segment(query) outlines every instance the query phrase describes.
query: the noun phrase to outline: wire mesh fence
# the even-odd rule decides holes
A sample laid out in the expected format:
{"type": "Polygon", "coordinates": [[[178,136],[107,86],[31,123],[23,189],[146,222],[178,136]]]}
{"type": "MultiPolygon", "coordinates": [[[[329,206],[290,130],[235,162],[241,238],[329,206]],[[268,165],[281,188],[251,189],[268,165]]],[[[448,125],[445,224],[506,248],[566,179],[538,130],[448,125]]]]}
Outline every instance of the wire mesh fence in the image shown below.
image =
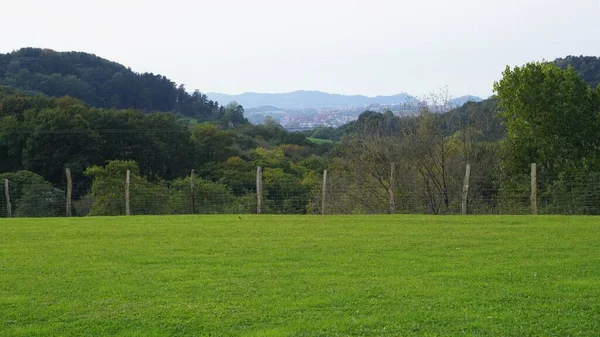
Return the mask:
{"type": "Polygon", "coordinates": [[[262,168],[250,174],[256,174],[256,185],[247,185],[241,189],[235,189],[223,183],[205,180],[192,173],[187,177],[168,182],[149,182],[134,175],[128,182],[125,176],[96,182],[76,181],[67,186],[54,186],[50,184],[17,179],[4,181],[4,193],[0,193],[0,217],[116,216],[123,215],[215,214],[391,214],[600,214],[600,173],[592,173],[559,179],[549,182],[541,180],[532,182],[528,176],[512,179],[512,183],[499,186],[485,186],[477,181],[477,176],[464,180],[457,175],[440,183],[424,177],[419,181],[402,181],[401,172],[387,180],[367,179],[343,170],[334,170],[300,180],[294,178],[277,169],[262,168]]]}

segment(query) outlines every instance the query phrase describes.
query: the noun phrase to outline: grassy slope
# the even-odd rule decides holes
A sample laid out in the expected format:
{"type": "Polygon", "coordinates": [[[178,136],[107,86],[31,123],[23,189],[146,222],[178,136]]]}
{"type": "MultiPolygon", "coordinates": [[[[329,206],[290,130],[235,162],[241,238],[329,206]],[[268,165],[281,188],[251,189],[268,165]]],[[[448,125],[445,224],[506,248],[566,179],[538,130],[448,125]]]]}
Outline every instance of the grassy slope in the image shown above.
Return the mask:
{"type": "Polygon", "coordinates": [[[326,139],[315,138],[313,137],[308,137],[307,139],[313,143],[318,144],[328,144],[335,143],[334,141],[326,139]]]}
{"type": "Polygon", "coordinates": [[[421,335],[530,336],[597,336],[600,330],[600,219],[593,217],[513,217],[341,216],[330,217],[290,216],[203,216],[137,217],[66,219],[22,219],[0,220],[0,336],[60,335],[64,336],[103,335],[136,336],[234,335],[247,336],[421,335]]]}

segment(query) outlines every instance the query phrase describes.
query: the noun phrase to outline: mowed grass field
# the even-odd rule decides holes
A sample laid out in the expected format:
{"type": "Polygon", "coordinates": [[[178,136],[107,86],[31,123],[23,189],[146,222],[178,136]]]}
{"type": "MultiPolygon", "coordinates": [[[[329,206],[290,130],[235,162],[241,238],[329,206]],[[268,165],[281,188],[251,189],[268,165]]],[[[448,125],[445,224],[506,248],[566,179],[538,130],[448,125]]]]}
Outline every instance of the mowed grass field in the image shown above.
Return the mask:
{"type": "Polygon", "coordinates": [[[240,216],[168,216],[50,219],[0,219],[0,336],[432,336],[600,336],[600,217],[420,216],[240,216]]]}

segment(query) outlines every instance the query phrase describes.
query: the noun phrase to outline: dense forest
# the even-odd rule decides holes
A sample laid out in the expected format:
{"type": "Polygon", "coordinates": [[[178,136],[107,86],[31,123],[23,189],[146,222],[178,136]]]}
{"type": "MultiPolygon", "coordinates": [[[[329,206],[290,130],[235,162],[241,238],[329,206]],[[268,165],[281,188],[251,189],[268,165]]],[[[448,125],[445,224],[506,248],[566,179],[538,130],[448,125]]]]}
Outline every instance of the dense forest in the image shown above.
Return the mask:
{"type": "Polygon", "coordinates": [[[570,66],[574,68],[574,69],[592,88],[596,88],[600,82],[600,57],[588,56],[568,56],[565,58],[559,58],[553,62],[561,69],[566,70],[570,66]]]}
{"type": "MultiPolygon", "coordinates": [[[[180,90],[172,83],[157,97],[166,97],[159,105],[147,108],[116,94],[121,89],[109,79],[121,73],[143,82],[144,75],[135,74],[116,64],[81,53],[61,53],[49,62],[44,55],[57,53],[45,50],[27,49],[0,57],[0,83],[12,85],[0,88],[0,178],[12,181],[11,192],[17,216],[45,216],[64,215],[65,168],[72,170],[74,183],[75,215],[123,215],[123,177],[128,169],[132,174],[132,210],[134,214],[207,213],[250,213],[256,211],[256,166],[263,167],[265,213],[316,213],[321,211],[323,170],[328,170],[327,213],[458,213],[466,164],[472,167],[468,198],[470,213],[520,213],[528,211],[529,163],[538,163],[539,186],[542,212],[599,214],[600,195],[594,189],[600,176],[600,87],[593,88],[597,58],[568,58],[554,62],[538,62],[506,69],[501,80],[494,84],[495,97],[481,102],[471,102],[453,109],[447,94],[441,93],[432,100],[420,103],[417,116],[399,117],[389,111],[382,113],[366,111],[355,121],[337,129],[322,127],[310,132],[289,132],[269,118],[263,125],[251,125],[245,120],[243,107],[234,103],[222,107],[207,101],[212,117],[198,110],[182,119],[177,97],[173,106],[165,103],[173,92],[180,90]],[[198,188],[193,191],[197,206],[189,208],[191,169],[198,188]],[[74,82],[61,88],[44,80],[44,76],[74,82]],[[82,60],[73,63],[59,61],[63,57],[82,60]],[[29,81],[18,73],[40,78],[29,81]],[[102,64],[95,68],[85,66],[86,62],[102,64]],[[562,62],[571,62],[574,66],[564,69],[562,62]],[[92,95],[77,95],[79,89],[92,95]],[[113,92],[115,101],[106,100],[113,92]]],[[[137,98],[139,86],[124,88],[137,98]]],[[[0,216],[6,216],[5,207],[0,207],[0,216]]],[[[158,76],[159,82],[170,83],[166,78],[158,76]]],[[[4,196],[0,194],[0,204],[5,205],[4,196]]]]}
{"type": "Polygon", "coordinates": [[[39,93],[54,97],[59,97],[67,95],[77,98],[91,106],[102,108],[135,109],[150,112],[156,111],[177,113],[203,121],[221,119],[223,110],[218,103],[208,100],[207,96],[197,91],[192,94],[188,93],[184,85],[178,85],[164,76],[150,73],[136,73],[120,64],[103,59],[94,55],[80,52],[57,52],[47,49],[25,48],[8,54],[0,54],[0,85],[9,86],[30,93],[39,93]]]}

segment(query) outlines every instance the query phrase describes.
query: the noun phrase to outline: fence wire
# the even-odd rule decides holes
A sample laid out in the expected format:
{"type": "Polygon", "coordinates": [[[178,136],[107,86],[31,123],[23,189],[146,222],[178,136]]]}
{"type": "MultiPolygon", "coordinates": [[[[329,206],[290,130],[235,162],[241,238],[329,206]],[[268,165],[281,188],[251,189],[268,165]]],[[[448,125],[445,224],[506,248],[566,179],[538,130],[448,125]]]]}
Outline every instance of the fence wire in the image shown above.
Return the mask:
{"type": "MultiPolygon", "coordinates": [[[[323,175],[301,180],[267,171],[261,179],[263,194],[259,197],[255,186],[247,186],[242,189],[233,189],[222,183],[202,179],[196,176],[192,185],[190,177],[170,182],[151,183],[144,180],[132,180],[129,186],[129,198],[127,202],[125,179],[116,183],[92,186],[91,182],[78,181],[74,182],[69,206],[66,186],[53,186],[48,183],[30,183],[19,181],[9,181],[7,190],[4,185],[0,197],[0,217],[65,217],[70,210],[71,216],[162,215],[177,214],[249,214],[253,213],[278,214],[460,214],[465,200],[467,214],[531,214],[533,210],[531,185],[528,177],[522,177],[515,182],[497,187],[490,187],[479,185],[475,176],[471,181],[467,194],[463,194],[462,177],[451,177],[443,186],[430,181],[408,181],[396,180],[391,187],[388,182],[361,178],[342,170],[334,170],[328,173],[324,192],[323,175]],[[262,198],[260,211],[258,205],[262,198]]],[[[600,174],[592,174],[551,181],[537,181],[537,214],[600,214],[600,174]]]]}

